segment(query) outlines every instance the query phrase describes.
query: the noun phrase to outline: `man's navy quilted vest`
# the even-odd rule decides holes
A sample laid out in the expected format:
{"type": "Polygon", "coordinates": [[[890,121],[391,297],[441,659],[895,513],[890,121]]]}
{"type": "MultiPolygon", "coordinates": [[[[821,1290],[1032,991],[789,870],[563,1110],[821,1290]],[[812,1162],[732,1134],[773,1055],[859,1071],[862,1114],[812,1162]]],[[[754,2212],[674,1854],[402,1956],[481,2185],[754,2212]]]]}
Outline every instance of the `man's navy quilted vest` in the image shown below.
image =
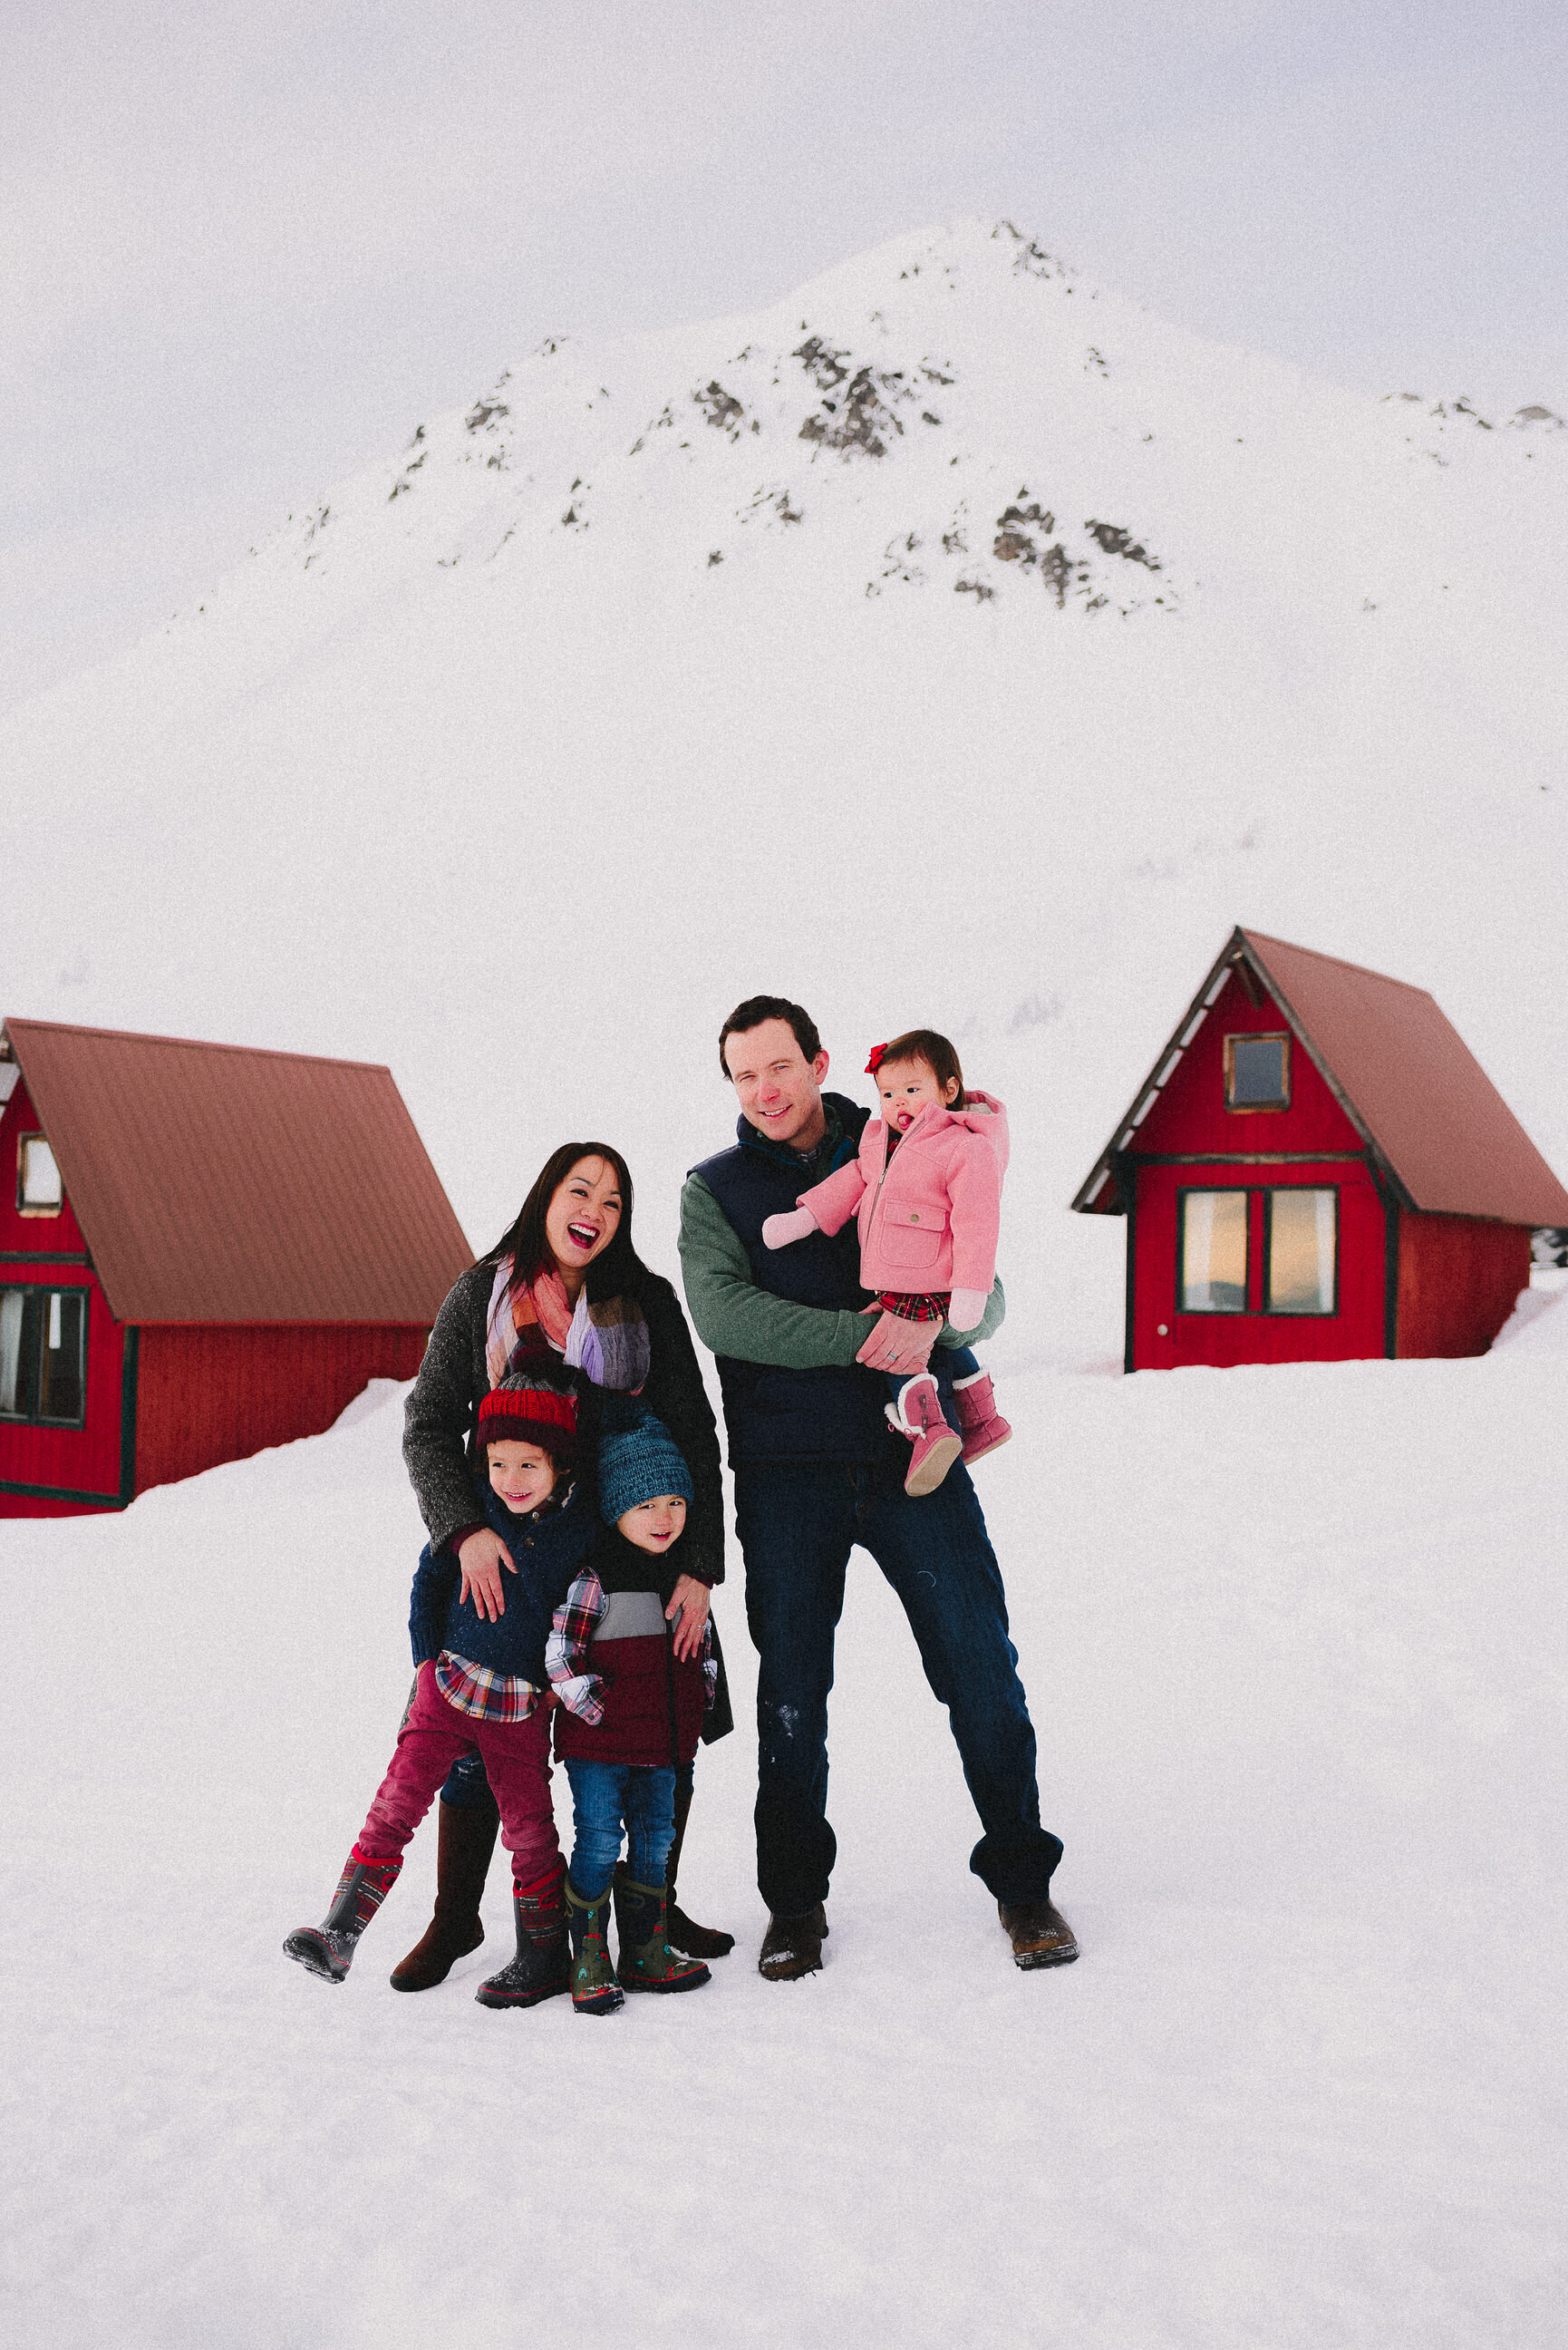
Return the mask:
{"type": "MultiPolygon", "coordinates": [[[[857,1313],[868,1300],[860,1282],[858,1231],[854,1217],[831,1239],[819,1232],[778,1251],[766,1249],[760,1233],[767,1216],[792,1209],[802,1191],[854,1156],[869,1111],[834,1093],[824,1097],[845,1131],[832,1161],[805,1173],[797,1155],[762,1138],[742,1117],[737,1123],[737,1146],[716,1155],[691,1170],[703,1180],[746,1250],[753,1281],[762,1290],[797,1304],[857,1313]]],[[[856,1366],[787,1368],[718,1356],[731,1464],[779,1460],[827,1460],[863,1463],[907,1455],[907,1441],[890,1431],[884,1417],[888,1390],[884,1378],[856,1366]]]]}

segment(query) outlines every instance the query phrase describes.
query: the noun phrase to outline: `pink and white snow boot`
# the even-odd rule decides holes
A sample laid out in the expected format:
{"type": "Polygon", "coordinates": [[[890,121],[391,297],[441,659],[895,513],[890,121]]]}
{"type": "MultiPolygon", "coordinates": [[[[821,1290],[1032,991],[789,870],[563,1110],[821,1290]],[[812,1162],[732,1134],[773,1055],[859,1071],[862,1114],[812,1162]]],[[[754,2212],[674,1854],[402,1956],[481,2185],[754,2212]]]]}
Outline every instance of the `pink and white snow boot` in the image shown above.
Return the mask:
{"type": "Polygon", "coordinates": [[[962,1443],[961,1457],[967,1465],[1004,1444],[1012,1435],[1011,1425],[996,1412],[991,1376],[982,1370],[954,1381],[954,1400],[962,1443]]]}
{"type": "Polygon", "coordinates": [[[912,1441],[913,1451],[904,1482],[907,1493],[920,1497],[938,1488],[961,1451],[962,1440],[944,1417],[934,1377],[928,1371],[912,1376],[903,1387],[897,1400],[887,1405],[888,1423],[912,1441]]]}

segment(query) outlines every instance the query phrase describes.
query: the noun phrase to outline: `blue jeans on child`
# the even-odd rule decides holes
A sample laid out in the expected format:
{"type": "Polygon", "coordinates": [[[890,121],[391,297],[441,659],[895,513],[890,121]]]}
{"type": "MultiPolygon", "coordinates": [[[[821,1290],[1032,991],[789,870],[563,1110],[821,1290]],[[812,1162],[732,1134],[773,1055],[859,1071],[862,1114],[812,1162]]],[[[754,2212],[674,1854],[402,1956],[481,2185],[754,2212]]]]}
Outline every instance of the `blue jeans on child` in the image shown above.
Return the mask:
{"type": "MultiPolygon", "coordinates": [[[[942,1349],[942,1367],[952,1380],[962,1380],[972,1377],[980,1368],[978,1359],[971,1349],[961,1347],[942,1349]]],[[[889,1398],[896,1407],[912,1375],[897,1375],[888,1374],[887,1382],[889,1398]]],[[[944,1415],[952,1422],[953,1416],[944,1400],[944,1415]]]]}
{"type": "MultiPolygon", "coordinates": [[[[475,1746],[454,1763],[441,1794],[441,1801],[455,1808],[494,1809],[494,1799],[489,1788],[483,1758],[475,1746]]],[[[693,1786],[694,1762],[686,1762],[676,1773],[677,1792],[683,1789],[689,1799],[693,1786]]]]}
{"type": "Polygon", "coordinates": [[[565,1765],[573,1797],[576,1838],[569,1866],[570,1881],[578,1894],[592,1902],[610,1887],[620,1852],[624,1820],[628,1845],[628,1872],[634,1883],[661,1888],[674,1836],[675,1768],[669,1766],[640,1766],[567,1757],[565,1765]]]}

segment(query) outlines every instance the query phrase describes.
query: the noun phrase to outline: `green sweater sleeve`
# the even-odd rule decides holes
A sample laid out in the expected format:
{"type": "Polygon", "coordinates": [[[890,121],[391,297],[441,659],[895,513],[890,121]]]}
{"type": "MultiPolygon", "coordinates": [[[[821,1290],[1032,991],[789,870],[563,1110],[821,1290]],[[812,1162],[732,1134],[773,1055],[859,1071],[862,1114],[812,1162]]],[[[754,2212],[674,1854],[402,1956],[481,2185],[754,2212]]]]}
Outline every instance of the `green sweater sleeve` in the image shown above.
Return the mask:
{"type": "MultiPolygon", "coordinates": [[[[754,1284],[746,1250],[700,1175],[688,1176],[681,1194],[680,1251],[689,1310],[699,1335],[713,1353],[793,1369],[852,1365],[872,1326],[874,1317],[850,1311],[833,1311],[800,1305],[770,1295],[754,1284]]],[[[1006,1308],[1001,1280],[996,1281],[979,1328],[961,1335],[945,1324],[939,1343],[953,1346],[981,1343],[1002,1323],[1006,1308]]]]}
{"type": "Polygon", "coordinates": [[[754,1284],[746,1250],[702,1179],[694,1173],[687,1178],[680,1201],[680,1253],[689,1310],[698,1334],[713,1353],[794,1369],[852,1364],[871,1324],[858,1313],[810,1307],[769,1295],[754,1284]]]}

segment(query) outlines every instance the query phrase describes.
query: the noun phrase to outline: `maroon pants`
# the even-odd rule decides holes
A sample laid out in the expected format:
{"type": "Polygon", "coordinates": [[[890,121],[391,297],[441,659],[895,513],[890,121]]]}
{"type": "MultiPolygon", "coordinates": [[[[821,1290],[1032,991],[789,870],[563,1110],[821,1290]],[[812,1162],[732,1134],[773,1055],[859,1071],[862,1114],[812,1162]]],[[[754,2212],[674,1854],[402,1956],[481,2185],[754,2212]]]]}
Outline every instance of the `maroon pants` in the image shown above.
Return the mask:
{"type": "Polygon", "coordinates": [[[477,1746],[500,1811],[502,1841],[512,1855],[514,1883],[529,1887],[559,1865],[560,1854],[550,1787],[550,1715],[542,1705],[524,1721],[503,1724],[478,1720],[452,1706],[435,1685],[435,1664],[429,1660],[419,1667],[414,1697],[400,1733],[391,1763],[369,1812],[356,1847],[363,1858],[389,1858],[405,1848],[460,1754],[477,1746]]]}

